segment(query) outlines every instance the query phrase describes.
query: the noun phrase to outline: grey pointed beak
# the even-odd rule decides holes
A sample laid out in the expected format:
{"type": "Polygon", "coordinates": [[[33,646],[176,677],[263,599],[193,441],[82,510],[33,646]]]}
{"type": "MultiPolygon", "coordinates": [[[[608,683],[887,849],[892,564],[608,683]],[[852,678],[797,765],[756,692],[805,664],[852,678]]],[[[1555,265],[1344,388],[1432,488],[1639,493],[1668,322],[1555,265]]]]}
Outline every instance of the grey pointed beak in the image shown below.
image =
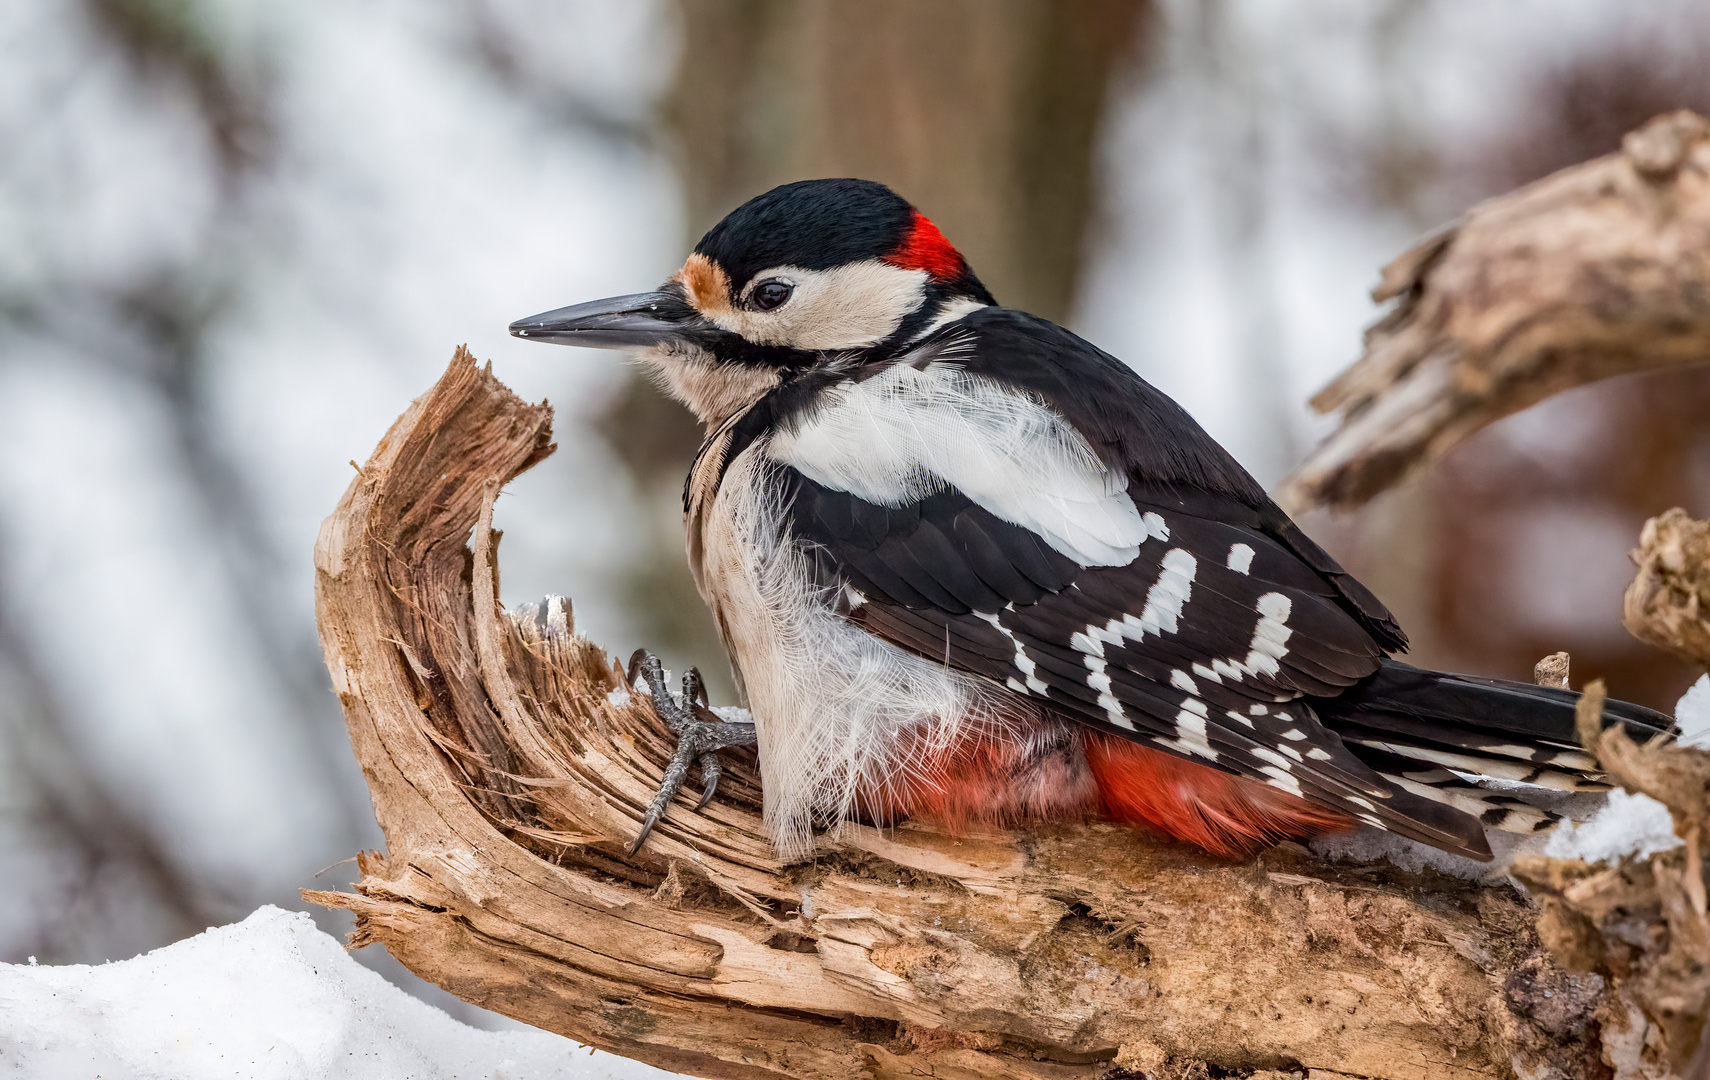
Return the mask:
{"type": "Polygon", "coordinates": [[[704,319],[686,301],[664,290],[609,298],[561,308],[517,320],[509,325],[511,335],[535,341],[599,348],[645,348],[682,340],[691,333],[706,326],[704,319]]]}

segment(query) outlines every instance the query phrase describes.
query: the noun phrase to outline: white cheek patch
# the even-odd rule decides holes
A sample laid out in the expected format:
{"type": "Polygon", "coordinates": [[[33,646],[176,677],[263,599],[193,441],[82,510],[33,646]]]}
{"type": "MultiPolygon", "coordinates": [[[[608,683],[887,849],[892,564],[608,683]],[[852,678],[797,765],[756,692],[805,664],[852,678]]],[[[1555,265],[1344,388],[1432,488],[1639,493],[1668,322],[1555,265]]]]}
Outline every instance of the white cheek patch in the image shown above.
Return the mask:
{"type": "Polygon", "coordinates": [[[918,369],[903,361],[864,382],[845,382],[827,390],[820,403],[793,428],[776,433],[768,446],[771,456],[823,485],[887,507],[898,507],[952,485],[994,516],[1037,533],[1055,549],[1084,566],[1126,566],[1149,535],[1168,534],[1162,522],[1144,519],[1126,493],[1127,477],[1107,469],[1081,435],[1060,416],[1031,396],[941,362],[918,369]]]}
{"type": "Polygon", "coordinates": [[[923,301],[929,276],[925,270],[899,268],[873,259],[821,271],[785,266],[763,271],[753,276],[749,288],[772,279],[792,285],[792,295],[783,305],[768,312],[737,306],[704,312],[716,324],[757,343],[802,349],[831,351],[866,347],[886,339],[923,301]]]}

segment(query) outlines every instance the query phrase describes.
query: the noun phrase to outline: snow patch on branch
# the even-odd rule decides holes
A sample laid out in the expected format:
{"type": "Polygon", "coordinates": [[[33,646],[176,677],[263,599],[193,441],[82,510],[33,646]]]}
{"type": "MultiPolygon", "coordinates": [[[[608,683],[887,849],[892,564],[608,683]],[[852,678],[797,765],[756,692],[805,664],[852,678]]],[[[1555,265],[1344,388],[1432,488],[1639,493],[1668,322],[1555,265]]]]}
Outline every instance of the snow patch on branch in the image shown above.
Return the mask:
{"type": "Polygon", "coordinates": [[[1710,749],[1710,673],[1698,679],[1679,701],[1676,707],[1675,718],[1681,730],[1680,742],[1685,745],[1710,749]]]}

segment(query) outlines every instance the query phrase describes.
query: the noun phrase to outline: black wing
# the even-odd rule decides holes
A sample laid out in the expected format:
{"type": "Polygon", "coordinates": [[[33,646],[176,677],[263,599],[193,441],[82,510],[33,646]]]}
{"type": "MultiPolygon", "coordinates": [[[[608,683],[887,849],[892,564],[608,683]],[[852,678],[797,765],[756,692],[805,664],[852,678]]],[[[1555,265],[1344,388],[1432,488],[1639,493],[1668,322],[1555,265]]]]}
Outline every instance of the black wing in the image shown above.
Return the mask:
{"type": "Polygon", "coordinates": [[[1175,401],[1146,382],[1128,366],[1073,333],[1046,320],[1013,310],[994,307],[979,310],[938,332],[947,343],[957,343],[958,361],[971,370],[1038,396],[1076,428],[1109,468],[1129,477],[1138,501],[1173,507],[1200,518],[1249,526],[1265,533],[1327,583],[1337,600],[1386,651],[1405,650],[1407,638],[1385,606],[1294,524],[1244,468],[1175,401]]]}
{"type": "MultiPolygon", "coordinates": [[[[1019,523],[998,517],[951,483],[891,486],[912,493],[881,505],[849,493],[862,485],[846,453],[823,475],[848,477],[849,487],[825,486],[770,454],[796,543],[811,554],[822,584],[846,593],[852,618],[899,646],[988,678],[1089,726],[1338,807],[1357,819],[1452,851],[1488,858],[1481,823],[1519,831],[1549,824],[1551,816],[1473,786],[1461,774],[1479,772],[1571,789],[1586,786],[1571,745],[1572,709],[1525,687],[1482,696],[1469,713],[1453,676],[1411,672],[1385,657],[1407,641],[1385,607],[1294,525],[1247,473],[1176,404],[1115,359],[1054,324],[1017,312],[989,307],[948,325],[898,357],[852,369],[832,365],[786,381],[734,423],[722,460],[836,405],[838,383],[855,385],[899,362],[924,373],[934,363],[965,370],[1044,404],[1080,435],[1149,526],[1135,556],[1123,566],[1087,565],[1019,523]],[[1555,739],[1492,738],[1490,713],[1519,706],[1555,739]]],[[[894,425],[910,401],[878,395],[863,406],[888,410],[892,429],[922,449],[921,470],[938,448],[914,429],[894,425]]],[[[884,444],[894,474],[896,445],[884,444]]],[[[1004,494],[1027,491],[1020,477],[1004,494]]]]}
{"type": "Polygon", "coordinates": [[[792,530],[826,586],[853,590],[850,616],[881,636],[924,656],[991,679],[1089,726],[1333,805],[1373,825],[1473,855],[1487,850],[1476,820],[1405,791],[1360,760],[1322,723],[1306,698],[1335,696],[1378,670],[1385,654],[1334,584],[1259,527],[1196,515],[1172,505],[1134,500],[1158,522],[1132,562],[1120,567],[1082,567],[1021,527],[999,519],[952,487],[898,508],[880,506],[822,485],[786,466],[777,466],[792,530]]]}

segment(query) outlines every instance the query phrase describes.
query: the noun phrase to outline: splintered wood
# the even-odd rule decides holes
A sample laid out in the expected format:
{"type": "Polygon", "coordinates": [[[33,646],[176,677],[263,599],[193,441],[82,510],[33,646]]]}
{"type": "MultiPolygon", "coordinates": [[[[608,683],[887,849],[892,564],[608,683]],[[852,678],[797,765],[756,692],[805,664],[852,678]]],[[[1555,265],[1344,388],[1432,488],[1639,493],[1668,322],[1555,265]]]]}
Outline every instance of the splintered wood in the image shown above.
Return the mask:
{"type": "MultiPolygon", "coordinates": [[[[1657,799],[1667,807],[1683,846],[1644,857],[1629,856],[1607,865],[1521,854],[1511,869],[1542,904],[1538,928],[1552,955],[1571,970],[1608,979],[1611,1001],[1603,1007],[1605,1059],[1615,1066],[1618,1079],[1680,1076],[1693,1080],[1710,1077],[1710,1040],[1705,1039],[1710,1008],[1710,930],[1703,849],[1710,822],[1710,751],[1666,742],[1636,744],[1619,724],[1603,729],[1599,717],[1606,699],[1602,682],[1589,684],[1579,706],[1579,734],[1610,780],[1627,791],[1657,799]]],[[[1709,558],[1698,565],[1697,576],[1710,581],[1709,558]]]]}
{"type": "Polygon", "coordinates": [[[1313,506],[1357,507],[1493,421],[1566,389],[1610,376],[1710,361],[1710,121],[1684,110],[1660,117],[1626,137],[1621,152],[1574,167],[1477,206],[1453,227],[1419,244],[1385,268],[1374,299],[1396,301],[1391,311],[1367,331],[1364,356],[1312,400],[1319,412],[1339,413],[1339,427],[1283,482],[1278,499],[1294,513],[1313,506]]]}
{"type": "Polygon", "coordinates": [[[1698,665],[1710,668],[1710,522],[1692,520],[1684,510],[1676,508],[1648,521],[1640,536],[1640,547],[1632,554],[1639,571],[1624,597],[1624,621],[1629,631],[1641,640],[1676,653],[1698,665]]]}
{"type": "Polygon", "coordinates": [[[599,648],[575,634],[568,602],[554,599],[511,613],[498,607],[493,499],[503,484],[550,453],[550,410],[521,402],[460,349],[443,378],[396,422],[324,525],[316,546],[318,619],[328,663],[388,846],[361,856],[357,892],[305,894],[356,913],[355,945],[382,944],[417,974],[478,1005],[663,1068],[709,1077],[1053,1078],[1317,1075],[1416,1080],[1599,1076],[1605,976],[1561,969],[1540,948],[1529,903],[1511,888],[1377,866],[1330,866],[1287,844],[1241,864],[1228,863],[1094,821],[999,836],[949,837],[918,823],[887,831],[847,826],[810,863],[782,865],[764,839],[754,759],[731,753],[721,794],[701,813],[680,798],[640,854],[624,854],[670,753],[668,732],[599,648]]]}

